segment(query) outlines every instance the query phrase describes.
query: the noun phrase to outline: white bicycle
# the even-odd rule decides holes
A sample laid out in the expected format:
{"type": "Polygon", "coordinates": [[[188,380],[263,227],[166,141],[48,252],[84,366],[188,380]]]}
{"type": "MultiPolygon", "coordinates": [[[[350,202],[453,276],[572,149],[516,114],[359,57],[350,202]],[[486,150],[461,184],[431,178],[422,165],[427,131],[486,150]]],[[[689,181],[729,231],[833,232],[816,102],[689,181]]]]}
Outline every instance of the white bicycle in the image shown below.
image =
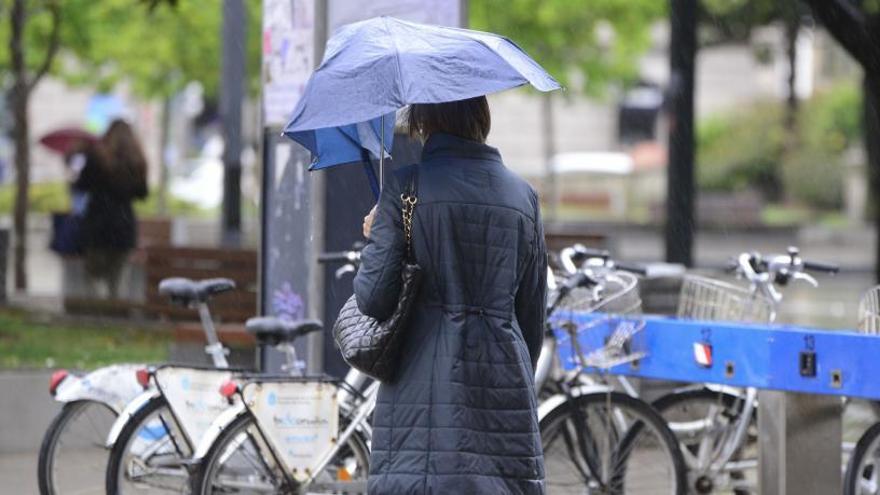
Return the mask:
{"type": "MultiPolygon", "coordinates": [[[[38,482],[41,495],[72,494],[105,494],[103,474],[106,469],[109,451],[106,441],[113,425],[131,402],[144,393],[144,385],[138,381],[138,371],[144,368],[143,364],[126,363],[99,368],[81,376],[64,370],[55,371],[50,379],[49,390],[55,400],[65,405],[49,426],[41,444],[38,466],[38,482]]],[[[207,306],[210,294],[206,294],[205,300],[199,304],[199,313],[211,350],[218,346],[207,306]]],[[[197,287],[230,290],[235,287],[234,282],[226,278],[198,282],[186,281],[190,289],[197,287]]],[[[159,291],[176,302],[182,279],[168,279],[160,282],[159,291]]],[[[217,355],[225,361],[226,357],[217,355]]]]}

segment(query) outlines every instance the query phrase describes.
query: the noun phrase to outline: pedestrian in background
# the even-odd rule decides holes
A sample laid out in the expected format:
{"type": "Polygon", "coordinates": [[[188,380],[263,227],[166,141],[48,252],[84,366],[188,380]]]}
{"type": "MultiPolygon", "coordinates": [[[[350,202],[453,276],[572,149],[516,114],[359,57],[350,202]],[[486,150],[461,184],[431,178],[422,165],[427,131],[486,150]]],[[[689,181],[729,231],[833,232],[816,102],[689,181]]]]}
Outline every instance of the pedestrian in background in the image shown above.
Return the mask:
{"type": "Polygon", "coordinates": [[[73,189],[86,192],[85,211],[82,220],[80,239],[85,260],[85,270],[91,281],[105,283],[109,299],[118,299],[120,277],[130,252],[137,244],[137,222],[132,202],[147,197],[147,164],[141,147],[130,125],[123,120],[115,120],[98,142],[87,145],[83,154],[85,159],[78,176],[73,185],[73,189]]]}
{"type": "Polygon", "coordinates": [[[484,143],[490,128],[490,113],[485,96],[447,103],[411,105],[409,112],[409,131],[425,141],[420,164],[397,171],[384,186],[378,206],[364,220],[363,231],[369,242],[363,251],[354,289],[360,312],[382,321],[392,314],[398,301],[405,250],[400,197],[414,176],[417,201],[411,239],[415,258],[424,275],[410,315],[395,379],[381,385],[374,414],[369,494],[539,494],[544,492],[544,470],[533,375],[544,332],[546,277],[546,255],[538,198],[532,187],[505,167],[498,151],[484,143]]]}

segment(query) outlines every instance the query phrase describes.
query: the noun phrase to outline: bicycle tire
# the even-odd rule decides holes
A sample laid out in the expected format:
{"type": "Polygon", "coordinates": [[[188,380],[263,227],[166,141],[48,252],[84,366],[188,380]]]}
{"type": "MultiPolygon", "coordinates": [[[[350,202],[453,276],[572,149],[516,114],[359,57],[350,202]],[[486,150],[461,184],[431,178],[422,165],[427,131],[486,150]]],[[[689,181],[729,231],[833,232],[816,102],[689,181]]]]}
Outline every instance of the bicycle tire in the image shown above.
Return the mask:
{"type": "MultiPolygon", "coordinates": [[[[240,440],[240,434],[244,433],[250,427],[256,427],[255,419],[249,411],[241,414],[230,423],[217,437],[207,453],[196,465],[190,478],[192,495],[205,495],[213,493],[212,487],[214,483],[211,479],[216,471],[217,460],[223,457],[231,457],[226,445],[240,440]]],[[[362,474],[365,478],[369,469],[369,448],[367,442],[358,432],[348,439],[349,448],[357,449],[362,457],[362,474]]],[[[265,493],[276,493],[280,494],[299,493],[285,473],[276,473],[277,486],[264,490],[265,493]]],[[[265,459],[261,459],[262,465],[271,471],[271,467],[266,463],[265,459]]],[[[266,454],[273,456],[271,462],[276,463],[274,455],[271,451],[266,454]]],[[[320,493],[309,488],[308,493],[320,493]]],[[[236,446],[240,447],[243,443],[236,446]]]]}
{"type": "MultiPolygon", "coordinates": [[[[60,411],[53,419],[44,435],[39,452],[37,473],[39,490],[41,495],[57,495],[53,471],[55,466],[58,443],[65,430],[81,411],[90,406],[97,406],[109,412],[113,418],[119,416],[113,409],[102,402],[89,400],[82,400],[65,403],[60,411]]],[[[104,435],[101,441],[103,442],[109,432],[109,427],[104,435]]],[[[101,432],[97,432],[97,437],[101,436],[101,432]]]]}
{"type": "MultiPolygon", "coordinates": [[[[238,416],[220,432],[204,457],[197,462],[190,478],[191,487],[190,491],[191,495],[212,493],[211,488],[213,483],[210,478],[215,469],[218,460],[226,451],[228,444],[233,441],[246,429],[255,424],[255,420],[252,414],[246,411],[238,416]]],[[[289,482],[282,473],[278,481],[280,485],[276,489],[279,494],[286,493],[284,485],[289,482]]]]}
{"type": "MultiPolygon", "coordinates": [[[[724,408],[737,414],[741,413],[742,398],[726,392],[719,392],[704,388],[690,389],[671,393],[663,396],[654,401],[652,405],[669,425],[670,420],[668,412],[674,408],[685,403],[714,402],[722,404],[724,408]]],[[[695,485],[692,489],[697,490],[696,484],[702,481],[699,476],[692,474],[691,469],[687,462],[687,456],[685,456],[686,467],[689,471],[689,482],[695,485]]],[[[712,479],[712,488],[705,484],[698,493],[710,493],[719,486],[718,479],[712,479]]],[[[741,472],[730,472],[731,480],[744,480],[746,475],[741,472]]],[[[739,446],[730,460],[738,459],[746,443],[739,446]]],[[[747,490],[740,490],[733,488],[734,495],[749,495],[753,491],[747,490]]],[[[757,407],[749,420],[755,422],[756,428],[757,414],[757,407]]],[[[682,450],[688,448],[682,441],[681,443],[682,450]]],[[[674,425],[670,427],[675,435],[674,425]]],[[[747,443],[752,437],[746,437],[747,443]]],[[[755,435],[754,441],[758,441],[755,435]]]]}
{"type": "Polygon", "coordinates": [[[880,423],[873,423],[859,439],[851,455],[846,467],[843,491],[844,495],[857,495],[861,493],[860,487],[863,476],[867,473],[876,481],[880,475],[878,471],[879,463],[875,461],[869,468],[865,461],[869,461],[872,453],[877,452],[880,441],[880,423]]]}
{"type": "MultiPolygon", "coordinates": [[[[168,410],[168,417],[174,421],[168,404],[164,397],[160,396],[151,399],[135,413],[131,417],[125,424],[111,450],[105,474],[105,486],[107,495],[121,495],[119,483],[122,472],[125,468],[123,460],[135,435],[145,427],[145,422],[155,413],[163,408],[168,410]]],[[[180,451],[173,434],[170,436],[173,446],[180,451]]],[[[187,453],[179,456],[182,460],[188,458],[187,453]]],[[[167,433],[169,425],[163,423],[163,427],[167,433]]],[[[180,429],[175,423],[174,428],[180,429]]],[[[180,439],[185,443],[185,439],[180,439]]]]}
{"type": "MultiPolygon", "coordinates": [[[[548,442],[557,440],[559,434],[555,430],[563,427],[567,421],[578,421],[574,417],[582,410],[610,405],[615,414],[621,411],[626,411],[636,419],[621,436],[614,454],[613,465],[629,469],[626,465],[629,461],[628,456],[632,455],[632,448],[646,432],[654,432],[657,445],[657,452],[667,460],[668,475],[671,481],[670,492],[676,495],[683,495],[687,493],[687,481],[685,465],[677,440],[662,418],[648,403],[618,392],[597,392],[574,397],[564,402],[552,410],[541,420],[539,425],[542,437],[542,443],[545,450],[545,470],[550,471],[551,463],[555,462],[548,457],[548,442]],[[618,452],[625,452],[622,456],[618,452]]],[[[625,489],[620,469],[616,467],[614,476],[601,483],[611,485],[601,488],[611,493],[631,493],[625,489]]],[[[553,484],[553,476],[546,474],[547,493],[556,493],[553,484]]],[[[592,431],[581,437],[589,438],[591,442],[602,435],[592,431]]],[[[656,486],[647,486],[645,493],[657,493],[656,486]]],[[[589,430],[589,425],[577,424],[577,431],[589,430]]],[[[591,471],[598,470],[590,465],[590,460],[584,460],[591,471]]],[[[587,474],[595,477],[595,472],[587,474]]],[[[563,494],[571,491],[563,489],[563,494]]],[[[580,480],[588,484],[589,480],[580,480]]],[[[574,460],[570,462],[576,463],[581,461],[574,460]]]]}

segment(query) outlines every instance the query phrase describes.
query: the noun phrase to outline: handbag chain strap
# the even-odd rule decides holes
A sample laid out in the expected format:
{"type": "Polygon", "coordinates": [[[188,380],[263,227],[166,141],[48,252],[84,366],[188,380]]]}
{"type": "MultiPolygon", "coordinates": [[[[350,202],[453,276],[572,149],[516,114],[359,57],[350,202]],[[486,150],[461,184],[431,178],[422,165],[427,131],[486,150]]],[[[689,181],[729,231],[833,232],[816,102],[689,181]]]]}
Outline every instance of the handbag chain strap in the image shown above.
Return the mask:
{"type": "Polygon", "coordinates": [[[401,193],[403,226],[407,248],[407,249],[411,254],[412,246],[412,241],[413,219],[414,212],[418,199],[415,195],[408,193],[401,193]]]}

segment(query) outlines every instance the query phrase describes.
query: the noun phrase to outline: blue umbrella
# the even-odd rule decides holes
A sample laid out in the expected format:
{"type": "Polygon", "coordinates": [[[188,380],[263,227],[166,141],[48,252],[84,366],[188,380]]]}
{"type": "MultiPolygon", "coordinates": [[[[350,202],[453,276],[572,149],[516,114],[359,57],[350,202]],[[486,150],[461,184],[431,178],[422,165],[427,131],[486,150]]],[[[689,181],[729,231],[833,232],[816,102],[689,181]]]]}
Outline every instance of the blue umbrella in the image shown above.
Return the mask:
{"type": "Polygon", "coordinates": [[[393,140],[395,118],[394,113],[365,122],[334,127],[329,127],[306,131],[290,132],[285,130],[284,134],[298,142],[311,152],[314,158],[309,170],[320,169],[336,165],[358,162],[363,163],[374,196],[379,197],[380,180],[375,174],[368,154],[384,159],[379,149],[390,150],[393,140]],[[384,127],[384,142],[380,131],[384,127]]]}
{"type": "Polygon", "coordinates": [[[308,82],[284,134],[302,144],[315,155],[315,169],[358,160],[349,159],[367,149],[382,162],[391,144],[395,112],[409,104],[422,103],[439,103],[467,99],[529,84],[542,91],[561,89],[559,83],[509,39],[491,33],[413,23],[389,17],[380,17],[341,27],[328,42],[323,61],[308,82]],[[342,146],[343,150],[331,149],[334,145],[342,146]],[[327,146],[321,145],[327,137],[327,146]]]}

